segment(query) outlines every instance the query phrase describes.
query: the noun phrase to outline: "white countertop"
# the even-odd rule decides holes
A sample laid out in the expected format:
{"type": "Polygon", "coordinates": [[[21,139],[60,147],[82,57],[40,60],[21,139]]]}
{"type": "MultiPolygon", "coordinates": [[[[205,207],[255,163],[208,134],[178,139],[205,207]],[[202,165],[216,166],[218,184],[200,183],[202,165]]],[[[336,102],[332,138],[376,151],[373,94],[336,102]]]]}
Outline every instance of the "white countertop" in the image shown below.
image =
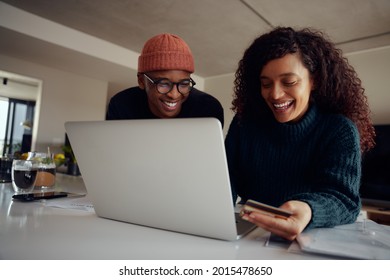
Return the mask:
{"type": "MultiPolygon", "coordinates": [[[[93,260],[104,259],[204,259],[270,259],[316,259],[327,258],[323,256],[288,252],[285,245],[274,244],[264,245],[269,236],[268,232],[258,228],[242,239],[234,242],[224,241],[156,229],[105,219],[97,217],[94,212],[52,207],[43,202],[21,202],[12,200],[13,190],[11,184],[0,184],[0,259],[14,260],[19,259],[89,259],[93,260]]],[[[82,178],[61,174],[57,174],[56,190],[80,193],[87,193],[82,178]]]]}

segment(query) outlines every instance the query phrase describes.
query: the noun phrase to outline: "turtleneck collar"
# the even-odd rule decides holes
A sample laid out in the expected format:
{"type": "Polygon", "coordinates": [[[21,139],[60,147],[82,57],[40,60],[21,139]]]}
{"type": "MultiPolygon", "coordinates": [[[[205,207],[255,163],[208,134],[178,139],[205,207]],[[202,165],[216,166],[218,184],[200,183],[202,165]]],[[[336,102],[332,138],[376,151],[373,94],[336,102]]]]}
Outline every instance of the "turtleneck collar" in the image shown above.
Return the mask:
{"type": "Polygon", "coordinates": [[[315,104],[311,104],[308,110],[299,122],[295,122],[281,123],[277,122],[275,118],[272,118],[270,128],[275,136],[279,141],[286,142],[294,142],[302,140],[305,136],[309,134],[314,127],[319,116],[318,108],[315,104]]]}

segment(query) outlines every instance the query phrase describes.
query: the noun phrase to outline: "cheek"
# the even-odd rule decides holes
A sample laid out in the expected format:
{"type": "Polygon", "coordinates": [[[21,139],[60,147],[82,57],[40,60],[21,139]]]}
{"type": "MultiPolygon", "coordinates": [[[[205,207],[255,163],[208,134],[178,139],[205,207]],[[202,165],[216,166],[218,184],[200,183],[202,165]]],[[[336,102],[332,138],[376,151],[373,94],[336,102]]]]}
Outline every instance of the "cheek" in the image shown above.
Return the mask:
{"type": "Polygon", "coordinates": [[[310,92],[305,91],[307,92],[301,93],[301,94],[297,100],[297,109],[302,112],[300,113],[305,113],[307,110],[309,106],[310,96],[310,92]]]}
{"type": "Polygon", "coordinates": [[[303,94],[302,99],[306,102],[304,103],[308,103],[310,99],[311,93],[311,88],[309,85],[305,90],[303,94]]]}
{"type": "Polygon", "coordinates": [[[147,89],[147,97],[149,102],[153,102],[155,103],[158,99],[158,95],[153,91],[149,89],[148,91],[147,89]]]}

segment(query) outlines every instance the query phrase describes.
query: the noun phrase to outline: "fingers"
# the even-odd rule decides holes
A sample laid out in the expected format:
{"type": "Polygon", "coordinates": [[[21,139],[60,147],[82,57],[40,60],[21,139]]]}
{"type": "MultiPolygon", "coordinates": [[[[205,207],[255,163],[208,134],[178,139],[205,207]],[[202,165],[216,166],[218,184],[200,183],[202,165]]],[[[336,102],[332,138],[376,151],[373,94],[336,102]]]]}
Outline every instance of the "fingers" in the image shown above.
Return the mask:
{"type": "Polygon", "coordinates": [[[310,221],[312,213],[310,207],[307,203],[300,201],[292,201],[285,202],[280,208],[288,210],[293,213],[291,216],[285,219],[265,214],[261,212],[253,211],[249,213],[242,216],[242,218],[248,221],[253,223],[258,226],[277,235],[289,240],[293,240],[303,231],[310,221]]]}
{"type": "Polygon", "coordinates": [[[252,213],[244,215],[242,218],[249,221],[264,229],[284,238],[290,240],[294,240],[300,232],[299,228],[297,227],[296,223],[293,218],[284,219],[275,217],[271,217],[271,216],[259,213],[252,212],[252,213]]]}

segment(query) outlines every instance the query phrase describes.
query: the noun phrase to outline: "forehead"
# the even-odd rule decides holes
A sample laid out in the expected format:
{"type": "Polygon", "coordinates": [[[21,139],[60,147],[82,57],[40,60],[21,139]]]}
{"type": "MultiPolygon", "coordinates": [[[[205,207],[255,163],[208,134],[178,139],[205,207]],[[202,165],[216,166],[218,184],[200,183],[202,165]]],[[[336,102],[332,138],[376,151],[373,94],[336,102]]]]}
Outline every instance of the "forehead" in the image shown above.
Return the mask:
{"type": "Polygon", "coordinates": [[[262,69],[260,76],[266,78],[272,78],[283,75],[285,76],[292,75],[296,75],[300,76],[309,75],[309,71],[304,65],[299,55],[297,54],[288,54],[280,58],[269,61],[262,69]]]}
{"type": "Polygon", "coordinates": [[[180,70],[166,70],[162,71],[157,71],[149,72],[148,74],[154,78],[157,79],[157,78],[160,79],[165,78],[171,80],[179,80],[186,79],[190,78],[190,73],[186,71],[180,70]]]}

